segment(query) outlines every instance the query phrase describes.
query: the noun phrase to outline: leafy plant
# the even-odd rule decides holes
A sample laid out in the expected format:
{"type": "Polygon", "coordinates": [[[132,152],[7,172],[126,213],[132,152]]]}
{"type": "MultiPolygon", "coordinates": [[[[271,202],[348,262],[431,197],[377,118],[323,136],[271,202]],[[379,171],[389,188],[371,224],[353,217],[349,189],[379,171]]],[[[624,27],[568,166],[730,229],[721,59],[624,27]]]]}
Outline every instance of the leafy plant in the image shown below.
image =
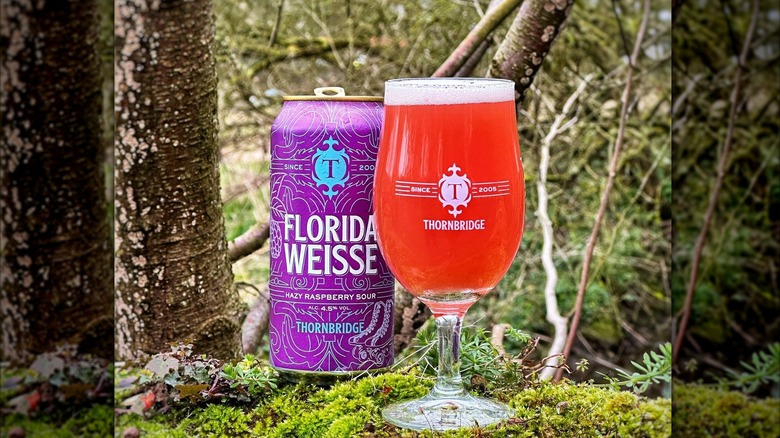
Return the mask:
{"type": "MultiPolygon", "coordinates": [[[[533,339],[526,333],[508,325],[504,335],[506,339],[514,343],[525,346],[519,354],[502,354],[491,342],[491,335],[485,328],[472,326],[463,328],[461,335],[460,358],[460,371],[464,381],[479,382],[476,386],[485,386],[489,381],[491,385],[498,386],[504,383],[511,382],[515,383],[519,377],[525,378],[537,369],[539,364],[527,359],[535,348],[537,340],[533,339]]],[[[411,347],[414,351],[410,356],[398,362],[397,367],[406,366],[418,366],[423,374],[432,375],[436,374],[438,359],[437,341],[434,324],[428,324],[418,332],[414,343],[411,347]]]]}
{"type": "Polygon", "coordinates": [[[122,398],[120,412],[131,412],[141,415],[149,411],[166,412],[174,403],[196,403],[230,399],[240,402],[249,402],[277,389],[277,376],[274,370],[259,363],[254,356],[248,355],[237,364],[223,363],[217,359],[203,355],[193,355],[191,344],[178,344],[171,347],[171,351],[154,355],[138,376],[122,377],[117,385],[117,399],[122,398]],[[136,386],[129,390],[130,385],[136,386]]]}
{"type": "Polygon", "coordinates": [[[750,362],[740,361],[744,371],[740,372],[731,370],[728,371],[730,378],[719,379],[719,384],[728,387],[734,387],[746,393],[752,393],[763,384],[773,383],[780,384],[780,343],[773,343],[764,351],[757,352],[752,355],[750,362]]]}
{"type": "Polygon", "coordinates": [[[603,375],[609,381],[608,385],[612,386],[616,389],[623,387],[632,388],[637,394],[645,392],[652,384],[664,382],[671,382],[672,360],[672,350],[671,343],[667,342],[659,345],[659,353],[655,351],[646,352],[643,356],[643,365],[631,360],[631,364],[639,371],[630,372],[623,370],[618,370],[619,378],[603,375]]]}
{"type": "Polygon", "coordinates": [[[270,389],[278,389],[277,377],[274,371],[268,367],[261,367],[254,355],[246,355],[242,361],[234,365],[230,364],[225,364],[221,371],[221,377],[228,380],[232,380],[231,388],[245,387],[250,396],[258,396],[270,389]]]}

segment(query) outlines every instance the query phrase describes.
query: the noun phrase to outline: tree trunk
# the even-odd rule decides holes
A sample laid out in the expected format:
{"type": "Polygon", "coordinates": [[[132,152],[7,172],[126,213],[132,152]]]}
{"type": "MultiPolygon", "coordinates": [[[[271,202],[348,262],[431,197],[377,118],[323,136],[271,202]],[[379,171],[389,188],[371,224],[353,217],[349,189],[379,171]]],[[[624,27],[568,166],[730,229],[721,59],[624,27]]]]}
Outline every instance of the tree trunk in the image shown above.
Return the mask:
{"type": "Polygon", "coordinates": [[[525,0],[507,34],[498,49],[492,61],[489,76],[513,80],[521,103],[526,93],[549,51],[555,39],[561,31],[573,5],[573,0],[525,0]]]}
{"type": "Polygon", "coordinates": [[[3,142],[0,151],[0,212],[0,278],[3,344],[3,360],[24,364],[34,354],[52,350],[60,343],[77,343],[80,352],[109,358],[113,351],[112,276],[107,203],[105,197],[104,152],[101,143],[101,85],[97,47],[98,21],[96,1],[68,2],[31,2],[4,0],[0,7],[0,35],[3,57],[0,73],[3,142]]]}
{"type": "Polygon", "coordinates": [[[165,349],[172,342],[191,341],[196,351],[227,359],[240,352],[240,324],[243,308],[232,282],[232,273],[228,261],[219,184],[217,133],[217,98],[214,47],[214,20],[211,1],[166,1],[120,0],[115,8],[115,103],[117,128],[115,162],[115,269],[117,356],[123,359],[138,359],[165,349]]]}

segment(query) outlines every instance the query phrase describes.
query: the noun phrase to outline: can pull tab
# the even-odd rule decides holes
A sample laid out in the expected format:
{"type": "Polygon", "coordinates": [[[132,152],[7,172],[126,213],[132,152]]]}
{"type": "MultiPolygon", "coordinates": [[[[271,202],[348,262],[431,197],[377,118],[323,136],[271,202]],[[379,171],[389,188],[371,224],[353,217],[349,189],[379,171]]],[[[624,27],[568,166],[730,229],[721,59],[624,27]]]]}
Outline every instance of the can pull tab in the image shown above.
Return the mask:
{"type": "Polygon", "coordinates": [[[346,96],[344,88],[340,87],[320,87],[314,89],[314,95],[322,97],[339,97],[346,96]]]}

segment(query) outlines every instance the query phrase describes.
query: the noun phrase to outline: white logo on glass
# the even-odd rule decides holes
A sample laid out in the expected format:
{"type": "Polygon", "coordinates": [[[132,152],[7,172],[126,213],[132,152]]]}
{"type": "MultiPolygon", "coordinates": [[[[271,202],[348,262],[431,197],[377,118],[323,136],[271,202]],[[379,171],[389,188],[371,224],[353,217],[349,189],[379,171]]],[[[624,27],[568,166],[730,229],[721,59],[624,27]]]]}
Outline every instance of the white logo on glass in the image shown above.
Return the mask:
{"type": "Polygon", "coordinates": [[[466,174],[458,175],[461,170],[455,163],[448,169],[450,171],[450,175],[444,174],[438,183],[438,198],[443,207],[452,207],[447,211],[455,217],[462,213],[461,207],[467,207],[472,197],[472,184],[466,174]]]}

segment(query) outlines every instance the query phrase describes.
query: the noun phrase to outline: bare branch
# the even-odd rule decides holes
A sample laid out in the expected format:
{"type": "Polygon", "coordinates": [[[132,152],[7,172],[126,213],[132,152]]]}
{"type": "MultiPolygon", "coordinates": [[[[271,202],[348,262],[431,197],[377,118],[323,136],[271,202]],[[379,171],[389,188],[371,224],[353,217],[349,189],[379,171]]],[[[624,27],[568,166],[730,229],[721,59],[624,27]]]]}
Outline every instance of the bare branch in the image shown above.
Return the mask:
{"type": "MultiPolygon", "coordinates": [[[[626,82],[622,98],[622,105],[617,135],[614,149],[610,163],[607,182],[601,197],[600,204],[591,233],[584,254],[584,259],[581,277],[575,304],[575,312],[570,327],[563,353],[568,359],[577,332],[582,313],[585,292],[588,282],[590,266],[594,250],[597,242],[601,224],[605,215],[611,191],[613,187],[620,155],[624,140],[629,107],[631,103],[631,94],[634,74],[635,70],[634,66],[638,66],[638,60],[647,26],[651,7],[651,0],[644,0],[643,14],[630,59],[626,82]]],[[[560,379],[563,373],[559,369],[555,376],[556,381],[560,379]]]]}
{"type": "Polygon", "coordinates": [[[262,225],[257,224],[245,233],[228,243],[228,260],[233,263],[261,248],[268,239],[270,235],[270,227],[268,223],[262,225]]]}
{"type": "Polygon", "coordinates": [[[492,42],[489,37],[479,44],[479,45],[454,75],[454,77],[467,77],[471,75],[473,71],[479,63],[484,55],[486,53],[492,42]]]}
{"type": "Polygon", "coordinates": [[[436,71],[432,76],[435,77],[446,77],[455,75],[458,71],[469,59],[470,55],[474,54],[477,48],[488,39],[492,31],[499,26],[504,19],[520,4],[522,0],[504,0],[492,9],[489,8],[487,12],[480,21],[440,67],[436,71]]]}
{"type": "Polygon", "coordinates": [[[263,337],[268,329],[270,314],[270,297],[267,284],[262,291],[258,290],[258,297],[250,307],[250,310],[242,324],[241,332],[242,338],[242,347],[244,354],[255,354],[259,348],[263,337]]]}
{"type": "Polygon", "coordinates": [[[696,290],[700,260],[710,226],[712,221],[725,174],[731,147],[733,141],[736,118],[738,110],[742,85],[742,78],[750,48],[752,38],[755,30],[759,9],[759,0],[753,0],[752,5],[752,11],[749,25],[743,45],[736,74],[735,83],[731,96],[731,106],[729,114],[727,132],[718,164],[716,180],[710,196],[708,207],[706,211],[703,224],[695,244],[689,280],[686,291],[686,295],[682,313],[682,319],[675,339],[673,353],[673,363],[676,363],[685,338],[686,329],[689,323],[692,305],[696,290]]]}
{"type": "Polygon", "coordinates": [[[525,0],[522,5],[506,37],[499,47],[492,61],[489,76],[509,79],[515,81],[515,87],[521,101],[548,53],[554,41],[561,31],[573,5],[573,0],[525,0]]]}
{"type": "Polygon", "coordinates": [[[350,42],[345,39],[334,39],[329,36],[326,37],[309,39],[301,38],[279,41],[279,47],[261,46],[243,50],[240,55],[249,56],[255,56],[260,58],[247,69],[247,76],[252,77],[275,63],[287,60],[305,58],[319,56],[331,53],[336,55],[339,49],[345,48],[349,46],[350,42]]]}
{"type": "Polygon", "coordinates": [[[562,352],[566,339],[566,320],[559,312],[556,294],[556,289],[558,277],[556,268],[553,261],[552,252],[554,238],[552,225],[547,212],[548,195],[546,186],[550,155],[550,146],[557,135],[570,126],[577,118],[573,118],[561,127],[564,120],[592,77],[590,74],[583,80],[575,91],[565,103],[561,112],[557,114],[551,127],[541,146],[540,177],[537,183],[538,201],[537,216],[542,227],[544,240],[542,252],[542,261],[547,277],[544,293],[546,305],[546,319],[554,326],[554,338],[547,356],[551,356],[541,374],[541,379],[550,379],[557,369],[553,366],[557,365],[558,357],[562,352]]]}
{"type": "Polygon", "coordinates": [[[503,344],[505,333],[510,324],[498,324],[492,327],[490,343],[496,348],[497,352],[502,356],[506,354],[503,344]]]}

